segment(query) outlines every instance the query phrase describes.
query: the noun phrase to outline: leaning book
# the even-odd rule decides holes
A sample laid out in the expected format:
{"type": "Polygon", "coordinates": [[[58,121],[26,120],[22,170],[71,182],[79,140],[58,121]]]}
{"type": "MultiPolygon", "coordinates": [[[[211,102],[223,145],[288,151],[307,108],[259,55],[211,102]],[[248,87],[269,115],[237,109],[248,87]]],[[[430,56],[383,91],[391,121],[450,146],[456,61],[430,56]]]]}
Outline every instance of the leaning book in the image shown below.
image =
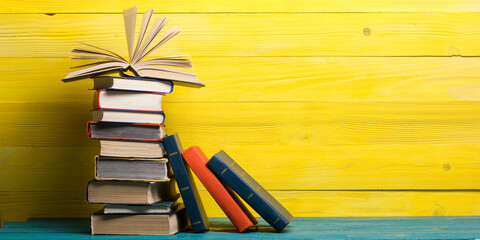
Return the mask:
{"type": "Polygon", "coordinates": [[[263,218],[278,232],[282,231],[289,223],[293,217],[285,207],[284,207],[240,166],[226,153],[222,150],[216,154],[208,161],[207,165],[215,174],[218,178],[223,180],[228,185],[263,218]]]}

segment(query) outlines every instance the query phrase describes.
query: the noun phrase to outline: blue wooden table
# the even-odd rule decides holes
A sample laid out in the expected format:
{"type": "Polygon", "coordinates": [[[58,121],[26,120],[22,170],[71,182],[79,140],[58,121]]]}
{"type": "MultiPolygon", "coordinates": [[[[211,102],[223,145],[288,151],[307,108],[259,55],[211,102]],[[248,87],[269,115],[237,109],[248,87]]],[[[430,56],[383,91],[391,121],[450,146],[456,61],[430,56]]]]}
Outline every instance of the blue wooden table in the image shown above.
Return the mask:
{"type": "Polygon", "coordinates": [[[171,236],[146,236],[90,235],[90,221],[86,218],[34,218],[24,222],[5,222],[0,229],[0,239],[29,239],[63,239],[67,240],[88,239],[140,239],[144,240],[153,239],[197,238],[214,239],[337,239],[344,239],[348,238],[355,239],[480,239],[480,216],[470,216],[466,217],[375,217],[369,218],[365,217],[319,218],[295,218],[282,233],[277,233],[262,220],[257,227],[246,233],[237,233],[231,223],[225,218],[210,218],[210,232],[199,234],[184,232],[171,236]]]}

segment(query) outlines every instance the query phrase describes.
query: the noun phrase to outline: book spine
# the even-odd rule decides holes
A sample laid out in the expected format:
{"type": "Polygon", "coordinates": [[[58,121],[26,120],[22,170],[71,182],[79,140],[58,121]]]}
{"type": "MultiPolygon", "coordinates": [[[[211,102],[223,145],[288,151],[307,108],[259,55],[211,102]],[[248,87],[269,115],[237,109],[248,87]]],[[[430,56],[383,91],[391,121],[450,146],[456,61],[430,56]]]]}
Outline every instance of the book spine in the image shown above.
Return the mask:
{"type": "Polygon", "coordinates": [[[89,189],[91,182],[95,181],[92,179],[90,180],[89,180],[85,189],[85,195],[86,203],[89,204],[90,204],[89,197],[89,189]]]}
{"type": "Polygon", "coordinates": [[[190,220],[193,232],[203,232],[208,230],[208,220],[199,195],[189,167],[185,165],[184,161],[181,154],[182,150],[183,150],[177,134],[164,137],[163,141],[178,187],[179,190],[187,211],[188,216],[190,220]]]}
{"type": "Polygon", "coordinates": [[[227,191],[220,181],[216,177],[206,165],[208,159],[199,147],[194,146],[183,151],[182,155],[187,163],[191,168],[208,191],[234,225],[241,233],[246,230],[254,224],[247,215],[227,191]]]}
{"type": "Polygon", "coordinates": [[[105,90],[118,91],[135,92],[142,92],[155,94],[159,94],[163,95],[171,93],[171,91],[174,89],[171,89],[165,92],[166,91],[156,91],[135,89],[125,89],[121,88],[110,87],[105,89],[105,90]]]}
{"type": "Polygon", "coordinates": [[[151,113],[159,113],[164,115],[165,118],[164,110],[150,110],[132,109],[128,109],[110,108],[105,108],[95,107],[98,105],[94,105],[94,110],[109,111],[115,111],[128,112],[151,113]]]}
{"type": "Polygon", "coordinates": [[[215,174],[219,178],[221,179],[229,186],[246,202],[263,218],[277,231],[279,232],[288,225],[289,221],[286,219],[257,192],[261,187],[261,185],[255,189],[253,188],[227,164],[219,157],[215,155],[208,161],[207,165],[215,174]]]}
{"type": "Polygon", "coordinates": [[[99,109],[101,108],[100,103],[100,94],[101,90],[97,90],[99,91],[95,91],[94,96],[93,105],[93,109],[99,109]]]}

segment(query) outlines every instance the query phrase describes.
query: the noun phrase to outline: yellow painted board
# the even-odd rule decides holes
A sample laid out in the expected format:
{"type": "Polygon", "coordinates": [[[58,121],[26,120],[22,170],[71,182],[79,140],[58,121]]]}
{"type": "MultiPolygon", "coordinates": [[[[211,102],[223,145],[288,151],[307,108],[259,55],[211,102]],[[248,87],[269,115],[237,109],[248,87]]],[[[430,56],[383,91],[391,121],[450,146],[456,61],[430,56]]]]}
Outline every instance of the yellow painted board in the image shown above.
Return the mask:
{"type": "MultiPolygon", "coordinates": [[[[298,146],[286,144],[258,144],[252,143],[224,144],[220,138],[218,143],[210,144],[196,139],[188,138],[188,134],[180,131],[179,135],[185,149],[193,145],[200,146],[208,158],[222,149],[232,156],[236,161],[268,190],[335,190],[442,189],[479,189],[480,183],[478,176],[480,165],[478,160],[479,144],[410,144],[331,146],[298,146]]],[[[93,178],[94,168],[93,156],[99,153],[98,147],[16,147],[10,148],[2,147],[0,151],[2,161],[0,171],[0,189],[4,191],[67,191],[84,192],[87,181],[93,178]]]]}
{"type": "MultiPolygon", "coordinates": [[[[303,13],[281,14],[270,13],[248,14],[220,14],[161,14],[156,16],[166,16],[170,18],[169,27],[178,26],[183,32],[157,51],[154,55],[165,55],[188,53],[194,56],[479,56],[480,31],[480,13],[303,13]]],[[[75,41],[81,41],[107,48],[123,55],[127,54],[122,14],[61,14],[52,16],[41,14],[1,14],[2,22],[0,29],[0,57],[67,57],[71,48],[81,46],[75,41]]]]}
{"type": "MultiPolygon", "coordinates": [[[[272,195],[276,198],[296,217],[333,217],[366,216],[439,216],[462,215],[480,215],[480,207],[478,203],[480,196],[479,191],[464,191],[460,192],[450,191],[422,191],[418,192],[412,191],[320,191],[271,191],[272,195]]],[[[86,204],[83,193],[69,192],[9,192],[1,191],[0,196],[0,211],[2,221],[24,221],[30,217],[89,217],[91,213],[102,207],[102,205],[86,204]]],[[[208,217],[225,217],[225,215],[206,191],[199,191],[207,213],[208,217]]]]}
{"type": "Polygon", "coordinates": [[[95,1],[91,0],[77,1],[46,0],[32,4],[32,0],[3,0],[0,4],[0,13],[118,13],[137,4],[140,13],[148,9],[153,8],[158,12],[166,12],[170,13],[183,12],[201,13],[234,12],[478,12],[480,9],[479,1],[469,0],[420,0],[398,1],[370,0],[357,1],[345,0],[323,0],[319,1],[303,0],[273,2],[268,0],[261,0],[251,1],[245,0],[239,1],[203,0],[175,0],[159,2],[152,0],[143,0],[134,2],[125,0],[115,0],[95,1]]]}
{"type": "MultiPolygon", "coordinates": [[[[480,113],[477,102],[290,102],[236,102],[214,103],[164,103],[166,118],[166,130],[170,133],[177,131],[188,139],[211,144],[235,145],[237,144],[252,145],[260,144],[267,145],[280,143],[293,146],[314,147],[341,145],[396,144],[476,144],[480,142],[480,113]]],[[[0,119],[1,147],[36,146],[96,146],[93,140],[86,139],[86,123],[90,118],[90,104],[67,103],[11,104],[0,104],[0,115],[6,116],[0,119]]]]}
{"type": "Polygon", "coordinates": [[[99,154],[101,148],[97,147],[19,147],[15,148],[0,148],[0,156],[2,160],[0,164],[0,191],[36,191],[40,192],[45,191],[68,191],[80,193],[85,191],[88,181],[94,178],[94,156],[99,154]]]}
{"type": "Polygon", "coordinates": [[[99,144],[95,141],[88,139],[86,133],[87,123],[91,118],[92,103],[69,103],[27,104],[8,104],[0,104],[0,129],[2,136],[0,139],[0,146],[14,146],[19,144],[23,146],[88,146],[93,147],[99,144]]]}
{"type": "MultiPolygon", "coordinates": [[[[190,88],[176,85],[173,92],[164,98],[164,102],[215,102],[248,101],[412,101],[480,101],[480,58],[442,57],[192,57],[195,67],[194,71],[205,84],[205,88],[190,88]]],[[[75,65],[77,61],[60,58],[13,58],[5,57],[0,59],[0,79],[2,83],[0,90],[0,103],[59,102],[92,102],[93,92],[86,90],[93,86],[93,80],[87,79],[70,83],[64,83],[60,81],[70,71],[69,67],[75,65]]]]}

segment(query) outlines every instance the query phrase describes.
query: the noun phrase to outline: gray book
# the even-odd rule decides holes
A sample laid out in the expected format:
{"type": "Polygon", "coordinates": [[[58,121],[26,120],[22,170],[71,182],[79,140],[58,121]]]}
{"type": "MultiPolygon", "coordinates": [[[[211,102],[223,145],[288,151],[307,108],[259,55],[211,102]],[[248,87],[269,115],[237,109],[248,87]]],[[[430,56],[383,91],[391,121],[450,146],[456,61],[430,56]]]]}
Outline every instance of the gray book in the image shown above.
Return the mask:
{"type": "Polygon", "coordinates": [[[167,158],[121,158],[97,156],[95,158],[95,178],[99,180],[121,180],[154,181],[170,181],[169,175],[170,175],[167,158]]]}

